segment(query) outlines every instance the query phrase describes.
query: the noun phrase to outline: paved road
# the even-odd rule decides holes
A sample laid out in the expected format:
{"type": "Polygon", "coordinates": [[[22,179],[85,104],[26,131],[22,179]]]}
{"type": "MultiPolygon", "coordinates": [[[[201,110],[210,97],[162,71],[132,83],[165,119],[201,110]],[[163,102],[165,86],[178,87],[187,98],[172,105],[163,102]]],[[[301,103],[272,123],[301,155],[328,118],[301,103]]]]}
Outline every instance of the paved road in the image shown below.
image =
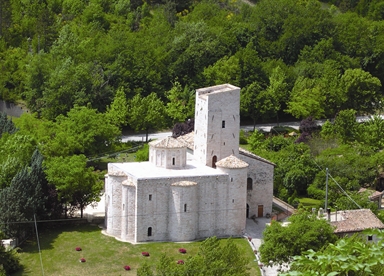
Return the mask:
{"type": "MultiPolygon", "coordinates": [[[[146,138],[146,134],[144,133],[137,133],[139,134],[124,135],[122,136],[122,140],[123,142],[132,141],[142,141],[144,142],[146,138]]],[[[164,138],[172,135],[172,131],[166,131],[168,132],[164,132],[152,133],[148,134],[148,139],[152,140],[157,139],[164,138]]],[[[276,126],[279,124],[275,123],[270,123],[268,124],[258,124],[256,125],[256,129],[262,130],[266,132],[270,132],[272,127],[276,126]]],[[[300,122],[289,122],[285,123],[280,123],[279,125],[284,126],[288,126],[297,129],[299,129],[300,122]]],[[[253,125],[244,125],[246,126],[241,126],[240,128],[246,131],[253,131],[253,125]]]]}
{"type": "MultiPolygon", "coordinates": [[[[298,122],[285,122],[277,124],[277,123],[260,124],[256,124],[256,129],[262,130],[266,132],[270,132],[272,127],[280,125],[281,126],[288,126],[294,128],[298,130],[300,125],[300,121],[296,121],[298,122]]],[[[132,141],[145,141],[146,137],[145,133],[139,133],[141,134],[124,135],[122,136],[122,140],[123,142],[132,141]]],[[[148,139],[155,140],[153,139],[158,139],[173,135],[171,131],[166,131],[168,132],[164,132],[152,133],[148,135],[148,139]]],[[[358,123],[359,122],[363,122],[369,120],[370,116],[359,116],[356,118],[358,123]]],[[[245,125],[240,127],[242,129],[246,131],[253,131],[253,125],[245,125]]],[[[317,125],[322,125],[326,120],[316,120],[317,125]]],[[[384,115],[380,115],[381,118],[384,119],[384,115]]]]}

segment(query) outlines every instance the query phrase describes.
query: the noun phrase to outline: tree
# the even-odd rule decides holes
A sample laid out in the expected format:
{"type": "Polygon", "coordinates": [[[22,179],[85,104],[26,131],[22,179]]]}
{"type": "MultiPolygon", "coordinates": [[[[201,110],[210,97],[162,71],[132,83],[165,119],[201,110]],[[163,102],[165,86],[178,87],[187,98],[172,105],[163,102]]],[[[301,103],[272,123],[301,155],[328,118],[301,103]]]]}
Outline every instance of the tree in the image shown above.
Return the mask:
{"type": "Polygon", "coordinates": [[[288,103],[288,109],[285,111],[297,118],[305,118],[311,116],[315,118],[320,118],[324,117],[325,113],[324,109],[325,105],[325,101],[326,97],[322,94],[322,90],[320,86],[313,80],[308,78],[300,77],[296,80],[296,82],[291,94],[291,97],[288,103]]]}
{"type": "Polygon", "coordinates": [[[49,183],[54,184],[58,192],[58,198],[66,204],[70,204],[73,209],[78,209],[81,213],[81,218],[83,215],[83,209],[91,203],[99,200],[102,187],[101,181],[99,181],[93,167],[87,167],[87,158],[83,155],[72,155],[74,156],[58,157],[53,157],[45,162],[46,168],[46,176],[49,183]]]}
{"type": "Polygon", "coordinates": [[[341,78],[340,82],[341,88],[345,96],[345,101],[342,109],[353,109],[361,113],[366,113],[371,114],[373,110],[381,108],[380,103],[382,96],[381,91],[380,93],[381,85],[380,80],[369,73],[361,69],[347,69],[341,78]]]}
{"type": "Polygon", "coordinates": [[[286,226],[282,226],[280,222],[274,221],[264,230],[263,237],[264,241],[260,247],[261,261],[265,263],[273,262],[276,263],[291,262],[294,256],[300,255],[308,249],[319,250],[331,243],[336,241],[337,237],[333,232],[333,228],[326,220],[317,218],[317,216],[304,211],[299,211],[299,213],[292,215],[289,219],[290,224],[286,226]]]}
{"type": "Polygon", "coordinates": [[[368,235],[374,235],[378,237],[378,242],[369,242],[365,240],[360,236],[355,235],[351,237],[345,237],[334,243],[329,244],[324,250],[309,250],[300,255],[294,256],[290,271],[280,275],[289,276],[334,275],[362,275],[360,276],[382,275],[384,267],[384,260],[379,256],[382,256],[383,237],[383,232],[376,230],[368,230],[363,233],[363,236],[368,235]]]}
{"type": "Polygon", "coordinates": [[[255,129],[257,120],[261,118],[269,113],[273,113],[275,110],[275,104],[277,100],[274,94],[271,94],[272,91],[263,89],[261,85],[256,82],[254,82],[246,88],[241,90],[240,108],[243,114],[247,116],[252,119],[253,123],[253,132],[255,129]]]}
{"type": "Polygon", "coordinates": [[[117,91],[115,95],[114,99],[110,106],[107,106],[106,117],[109,122],[114,125],[120,128],[127,125],[128,121],[128,103],[125,92],[124,93],[124,88],[120,87],[117,91]]]}
{"type": "Polygon", "coordinates": [[[364,143],[377,149],[383,149],[384,147],[384,137],[380,134],[384,133],[384,119],[379,116],[375,115],[365,122],[359,127],[358,138],[360,142],[364,143]]]}
{"type": "Polygon", "coordinates": [[[43,147],[43,152],[48,156],[65,156],[75,154],[83,154],[89,156],[105,152],[110,149],[115,142],[119,139],[121,132],[117,126],[110,124],[105,115],[92,108],[83,106],[76,106],[68,112],[66,116],[61,115],[56,118],[56,122],[50,127],[53,131],[53,140],[51,137],[43,147]]]}
{"type": "Polygon", "coordinates": [[[11,185],[1,190],[0,191],[0,221],[4,224],[1,224],[1,230],[9,237],[13,237],[20,238],[32,230],[31,224],[27,222],[33,221],[34,215],[38,216],[43,212],[45,201],[43,194],[42,186],[40,181],[33,177],[31,177],[31,173],[27,167],[25,167],[15,175],[15,176],[12,180],[11,185]]]}
{"type": "Polygon", "coordinates": [[[191,119],[194,115],[195,93],[194,91],[190,89],[186,85],[183,90],[181,85],[178,81],[174,81],[172,89],[167,92],[166,95],[169,101],[166,106],[166,112],[169,117],[173,119],[174,123],[178,123],[183,122],[187,119],[191,119]]]}
{"type": "Polygon", "coordinates": [[[165,113],[165,109],[162,101],[158,97],[155,93],[151,93],[148,97],[141,97],[140,95],[136,95],[129,103],[130,114],[128,119],[129,123],[136,131],[145,130],[146,134],[146,142],[148,142],[148,134],[150,129],[157,130],[162,129],[165,125],[166,120],[165,113]]]}
{"type": "Polygon", "coordinates": [[[343,143],[350,142],[355,140],[357,136],[358,124],[356,121],[356,111],[352,109],[348,109],[350,110],[344,110],[339,112],[335,119],[334,128],[337,135],[342,141],[343,143]]]}
{"type": "Polygon", "coordinates": [[[9,120],[5,112],[0,112],[0,139],[3,133],[7,133],[11,134],[15,132],[17,130],[12,120],[9,120]]]}

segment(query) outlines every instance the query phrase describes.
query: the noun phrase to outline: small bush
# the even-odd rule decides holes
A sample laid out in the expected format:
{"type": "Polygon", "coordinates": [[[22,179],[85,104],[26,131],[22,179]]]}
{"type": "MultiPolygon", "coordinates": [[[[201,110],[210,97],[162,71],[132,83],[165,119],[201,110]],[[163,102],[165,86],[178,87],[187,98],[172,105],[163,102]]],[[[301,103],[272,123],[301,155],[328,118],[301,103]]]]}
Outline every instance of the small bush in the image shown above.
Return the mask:
{"type": "Polygon", "coordinates": [[[144,144],[143,147],[136,152],[136,157],[135,161],[138,162],[148,161],[149,159],[149,148],[148,144],[144,144]]]}
{"type": "Polygon", "coordinates": [[[245,131],[244,130],[240,130],[239,141],[240,144],[243,145],[249,144],[248,143],[245,131]]]}

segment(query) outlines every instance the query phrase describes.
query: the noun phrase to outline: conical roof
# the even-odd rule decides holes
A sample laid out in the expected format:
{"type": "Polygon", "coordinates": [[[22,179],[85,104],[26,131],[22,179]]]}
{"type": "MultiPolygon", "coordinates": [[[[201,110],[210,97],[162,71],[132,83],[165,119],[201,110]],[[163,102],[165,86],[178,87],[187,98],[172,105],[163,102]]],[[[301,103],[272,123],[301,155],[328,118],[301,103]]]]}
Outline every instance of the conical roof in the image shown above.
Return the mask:
{"type": "Polygon", "coordinates": [[[150,146],[157,148],[184,148],[186,147],[185,143],[174,138],[170,136],[160,140],[156,140],[149,143],[150,146]]]}
{"type": "Polygon", "coordinates": [[[218,167],[229,168],[234,168],[232,169],[239,168],[245,168],[249,166],[248,163],[245,162],[241,160],[235,156],[233,155],[231,155],[227,157],[220,160],[221,161],[216,162],[216,166],[218,167]]]}

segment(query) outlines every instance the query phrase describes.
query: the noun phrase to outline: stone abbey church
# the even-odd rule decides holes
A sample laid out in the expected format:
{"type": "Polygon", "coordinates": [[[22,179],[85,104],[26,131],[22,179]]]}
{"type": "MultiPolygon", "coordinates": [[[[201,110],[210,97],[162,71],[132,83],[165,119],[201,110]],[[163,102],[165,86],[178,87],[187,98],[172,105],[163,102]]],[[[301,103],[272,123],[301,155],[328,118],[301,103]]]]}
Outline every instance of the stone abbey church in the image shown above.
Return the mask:
{"type": "Polygon", "coordinates": [[[109,163],[105,183],[106,215],[105,220],[106,234],[131,243],[154,241],[188,241],[214,236],[222,237],[243,235],[247,219],[253,216],[262,217],[272,213],[273,181],[274,164],[260,157],[239,148],[240,116],[240,88],[227,84],[199,89],[196,92],[195,120],[195,132],[176,138],[169,137],[150,142],[149,162],[109,163]]]}

